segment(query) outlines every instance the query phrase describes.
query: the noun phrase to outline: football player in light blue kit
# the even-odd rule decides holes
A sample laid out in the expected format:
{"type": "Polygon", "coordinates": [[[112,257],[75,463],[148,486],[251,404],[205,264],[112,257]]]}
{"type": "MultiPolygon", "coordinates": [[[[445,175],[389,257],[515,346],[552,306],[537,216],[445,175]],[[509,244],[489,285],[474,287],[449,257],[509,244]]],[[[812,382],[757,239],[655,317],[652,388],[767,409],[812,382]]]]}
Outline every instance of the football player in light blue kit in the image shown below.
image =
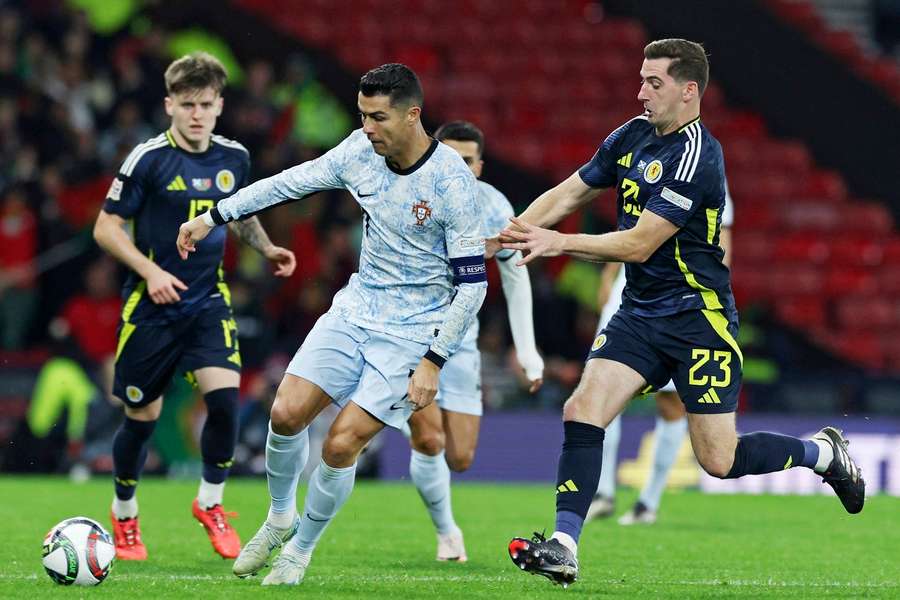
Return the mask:
{"type": "Polygon", "coordinates": [[[302,580],[317,542],[352,490],[357,456],[370,439],[386,425],[400,429],[413,413],[434,402],[441,366],[455,353],[476,317],[486,292],[483,233],[475,178],[457,152],[427,135],[420,121],[423,91],[414,72],[402,64],[387,64],[367,72],[360,81],[358,103],[362,127],[324,155],[256,183],[221,201],[215,209],[182,225],[177,242],[184,259],[214,227],[325,189],[347,189],[363,210],[363,235],[359,269],[335,296],[331,308],[318,321],[287,368],[271,410],[266,463],[271,504],[268,517],[254,537],[244,546],[232,569],[237,576],[253,575],[264,567],[272,551],[288,541],[262,585],[297,584],[302,580]],[[308,424],[331,402],[342,407],[324,442],[321,461],[312,474],[302,513],[297,516],[295,495],[298,479],[308,457],[308,424]]]}
{"type": "MultiPolygon", "coordinates": [[[[468,469],[474,458],[482,412],[481,361],[477,345],[479,326],[477,318],[470,327],[460,348],[447,362],[442,370],[435,404],[415,413],[410,419],[411,443],[410,476],[431,516],[437,535],[437,561],[467,561],[463,536],[453,517],[450,492],[451,471],[462,472],[468,469]]],[[[508,310],[509,321],[518,361],[530,383],[530,392],[535,392],[542,384],[543,362],[536,348],[533,325],[531,287],[527,268],[515,267],[522,257],[519,251],[501,250],[496,257],[508,310]]],[[[478,179],[482,175],[484,135],[472,122],[456,121],[441,126],[435,133],[435,138],[456,150],[478,179]]],[[[479,211],[486,231],[500,231],[514,215],[513,207],[501,192],[486,182],[478,181],[479,211]]]]}
{"type": "MultiPolygon", "coordinates": [[[[675,388],[674,382],[670,381],[657,391],[656,400],[658,413],[655,424],[653,464],[648,478],[634,506],[618,519],[619,525],[652,524],[656,522],[658,509],[668,478],[686,434],[688,425],[684,406],[675,388]]],[[[601,475],[597,490],[588,510],[586,520],[609,517],[614,513],[615,507],[617,453],[621,434],[621,416],[617,416],[606,429],[601,475]]],[[[620,263],[612,262],[604,267],[600,291],[598,299],[602,309],[597,331],[599,336],[622,303],[622,294],[626,285],[625,270],[620,263]]],[[[722,215],[719,244],[724,251],[723,263],[730,267],[732,257],[731,230],[733,223],[733,205],[726,179],[725,188],[725,203],[722,215]]]]}

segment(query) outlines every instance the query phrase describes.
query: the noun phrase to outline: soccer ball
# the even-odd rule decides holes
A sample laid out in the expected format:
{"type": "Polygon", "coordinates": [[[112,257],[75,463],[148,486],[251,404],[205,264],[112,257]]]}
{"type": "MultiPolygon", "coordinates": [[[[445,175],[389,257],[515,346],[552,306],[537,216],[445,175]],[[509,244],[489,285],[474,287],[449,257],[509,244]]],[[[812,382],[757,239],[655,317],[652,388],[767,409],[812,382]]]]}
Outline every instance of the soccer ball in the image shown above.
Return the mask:
{"type": "Polygon", "coordinates": [[[115,557],[115,548],[112,538],[102,526],[94,520],[84,517],[74,517],[63,521],[52,528],[43,541],[42,563],[51,580],[61,585],[97,585],[107,577],[115,557]]]}

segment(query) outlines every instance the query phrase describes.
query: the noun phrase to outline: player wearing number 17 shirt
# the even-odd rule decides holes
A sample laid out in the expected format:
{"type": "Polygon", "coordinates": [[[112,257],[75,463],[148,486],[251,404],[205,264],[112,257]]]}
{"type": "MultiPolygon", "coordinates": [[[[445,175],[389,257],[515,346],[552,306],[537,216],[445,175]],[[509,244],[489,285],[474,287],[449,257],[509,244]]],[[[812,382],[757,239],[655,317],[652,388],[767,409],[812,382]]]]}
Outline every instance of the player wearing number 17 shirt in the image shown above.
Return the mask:
{"type": "MultiPolygon", "coordinates": [[[[237,436],[237,406],[241,364],[236,325],[231,313],[229,289],[223,279],[222,263],[226,232],[218,230],[198,252],[197,260],[187,264],[178,258],[175,243],[180,223],[214,207],[217,202],[248,182],[249,154],[241,144],[211,133],[224,104],[221,96],[226,80],[226,70],[214,56],[200,52],[174,60],[165,73],[166,91],[165,108],[172,121],[170,129],[134,148],[123,163],[110,188],[95,225],[94,236],[99,245],[131,269],[123,290],[124,305],[119,326],[113,393],[124,405],[125,419],[115,435],[113,447],[115,494],[112,506],[112,521],[118,558],[126,560],[143,560],[148,557],[139,526],[136,488],[147,453],[147,445],[163,406],[162,393],[174,375],[183,373],[201,389],[208,410],[201,437],[202,477],[192,513],[204,526],[216,552],[226,558],[235,558],[241,544],[222,507],[224,483],[231,464],[237,436]],[[130,222],[133,236],[122,227],[130,222]]],[[[256,218],[233,224],[232,231],[277,265],[276,276],[290,276],[296,263],[292,252],[273,245],[256,218]]]]}
{"type": "Polygon", "coordinates": [[[421,123],[423,92],[416,75],[402,64],[387,64],[370,71],[361,78],[357,100],[362,126],[337,146],[320,157],[253,184],[219,203],[215,209],[182,225],[177,244],[184,258],[200,249],[216,227],[277,204],[329,189],[348,189],[363,210],[363,238],[358,270],[335,296],[331,307],[316,323],[288,367],[273,404],[266,453],[266,466],[271,502],[268,517],[254,537],[244,546],[232,569],[237,576],[249,576],[263,568],[273,550],[290,540],[275,560],[262,585],[293,585],[301,582],[319,538],[353,489],[357,455],[385,424],[400,429],[413,413],[434,401],[441,366],[458,350],[485,297],[484,235],[475,177],[455,150],[428,136],[421,123]],[[312,473],[302,512],[296,513],[296,485],[309,455],[308,424],[331,402],[342,407],[324,442],[321,461],[312,473]]]}
{"type": "Polygon", "coordinates": [[[848,512],[857,513],[863,509],[865,485],[839,431],[827,426],[807,441],[766,431],[737,436],[735,418],[743,357],[736,341],[738,325],[727,268],[722,264],[723,252],[718,242],[725,199],[724,161],[719,143],[700,121],[700,100],[708,80],[708,62],[703,46],[686,40],[671,39],[652,42],[645,47],[638,98],[645,111],[610,134],[591,160],[565,181],[541,196],[490,245],[530,252],[521,265],[539,256],[572,255],[586,260],[626,262],[626,283],[621,307],[593,343],[580,384],[563,408],[564,439],[556,481],[556,529],[549,540],[537,533],[533,539],[515,538],[509,544],[510,557],[519,568],[567,586],[578,577],[577,542],[600,475],[605,428],[638,391],[660,387],[671,378],[686,408],[693,449],[701,466],[713,477],[730,478],[774,472],[793,467],[810,468],[832,487],[848,512]],[[618,231],[601,235],[567,235],[543,228],[554,224],[611,185],[618,191],[618,231]]]}

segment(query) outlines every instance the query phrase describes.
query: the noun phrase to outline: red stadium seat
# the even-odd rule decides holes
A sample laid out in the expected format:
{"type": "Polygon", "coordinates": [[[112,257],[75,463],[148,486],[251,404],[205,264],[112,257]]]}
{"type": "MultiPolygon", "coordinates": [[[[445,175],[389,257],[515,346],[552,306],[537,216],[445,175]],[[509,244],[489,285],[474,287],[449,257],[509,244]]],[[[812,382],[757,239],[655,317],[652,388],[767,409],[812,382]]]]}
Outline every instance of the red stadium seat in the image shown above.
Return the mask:
{"type": "Polygon", "coordinates": [[[805,296],[791,296],[777,300],[774,304],[777,316],[788,324],[800,329],[824,329],[827,325],[827,312],[820,296],[815,294],[805,296]]]}
{"type": "Polygon", "coordinates": [[[822,264],[828,260],[830,247],[825,238],[817,233],[793,233],[779,238],[776,243],[775,257],[779,264],[786,262],[809,264],[822,264]]]}
{"type": "Polygon", "coordinates": [[[872,237],[882,237],[894,229],[893,219],[890,212],[884,205],[871,202],[856,201],[848,204],[844,207],[844,229],[852,231],[858,231],[872,237]]]}
{"type": "Polygon", "coordinates": [[[836,266],[857,267],[868,267],[880,265],[884,255],[884,244],[880,240],[867,237],[858,237],[841,237],[832,242],[831,264],[836,266]]]}
{"type": "Polygon", "coordinates": [[[735,228],[733,236],[733,242],[735,254],[741,262],[762,265],[768,265],[775,255],[776,237],[764,230],[749,227],[743,217],[743,212],[739,228],[735,228]]]}
{"type": "Polygon", "coordinates": [[[834,339],[831,347],[842,356],[862,366],[872,370],[881,370],[885,364],[885,355],[878,334],[870,332],[840,332],[834,339]]]}
{"type": "Polygon", "coordinates": [[[846,331],[865,330],[878,331],[894,329],[900,324],[900,314],[898,314],[896,303],[880,296],[850,296],[838,300],[837,309],[838,324],[846,331]]]}
{"type": "Polygon", "coordinates": [[[874,275],[868,271],[856,268],[836,267],[828,272],[826,276],[824,292],[831,297],[843,297],[849,294],[868,294],[875,293],[878,288],[878,281],[874,275]]]}
{"type": "Polygon", "coordinates": [[[821,269],[807,264],[783,265],[777,261],[766,269],[769,274],[770,287],[769,292],[771,297],[776,301],[785,297],[821,295],[826,285],[825,278],[821,269]]]}
{"type": "Polygon", "coordinates": [[[900,237],[894,235],[885,242],[883,259],[887,269],[900,269],[900,237]]]}
{"type": "Polygon", "coordinates": [[[783,222],[786,229],[799,230],[812,230],[824,232],[829,232],[841,229],[844,224],[844,215],[841,209],[844,205],[824,204],[813,202],[792,202],[782,209],[783,222]]]}

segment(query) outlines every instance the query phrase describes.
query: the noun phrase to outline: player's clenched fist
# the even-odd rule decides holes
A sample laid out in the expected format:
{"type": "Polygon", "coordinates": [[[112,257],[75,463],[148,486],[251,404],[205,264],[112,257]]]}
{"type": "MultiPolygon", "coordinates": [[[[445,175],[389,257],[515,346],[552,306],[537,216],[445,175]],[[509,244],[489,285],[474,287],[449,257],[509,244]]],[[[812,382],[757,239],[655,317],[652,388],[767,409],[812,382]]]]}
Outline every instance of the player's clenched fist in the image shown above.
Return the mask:
{"type": "Polygon", "coordinates": [[[413,410],[416,411],[426,407],[433,402],[437,392],[440,368],[428,359],[423,358],[411,376],[408,386],[408,397],[413,410]]]}
{"type": "Polygon", "coordinates": [[[203,215],[200,215],[181,225],[176,243],[181,260],[187,259],[189,252],[195,252],[195,243],[207,237],[212,228],[204,220],[203,215]]]}

